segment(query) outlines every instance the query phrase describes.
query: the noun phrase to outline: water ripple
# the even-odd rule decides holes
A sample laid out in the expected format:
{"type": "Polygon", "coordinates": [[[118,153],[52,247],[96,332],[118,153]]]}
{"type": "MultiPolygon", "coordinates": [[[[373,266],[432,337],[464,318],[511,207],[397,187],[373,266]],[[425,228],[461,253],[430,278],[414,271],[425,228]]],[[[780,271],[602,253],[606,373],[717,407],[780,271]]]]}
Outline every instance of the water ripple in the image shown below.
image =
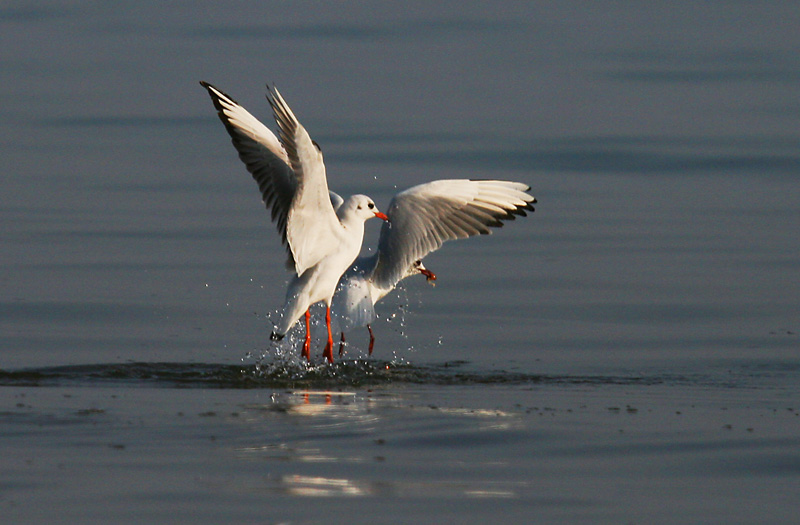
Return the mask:
{"type": "Polygon", "coordinates": [[[311,365],[285,364],[266,367],[205,363],[190,363],[146,362],[111,364],[93,364],[32,368],[13,371],[0,371],[0,386],[110,386],[133,387],[245,389],[252,388],[322,388],[376,386],[386,384],[481,385],[639,385],[719,384],[709,377],[691,377],[680,375],[562,375],[531,374],[501,370],[477,371],[464,370],[465,362],[451,362],[426,366],[420,366],[373,360],[341,361],[333,365],[311,365]]]}

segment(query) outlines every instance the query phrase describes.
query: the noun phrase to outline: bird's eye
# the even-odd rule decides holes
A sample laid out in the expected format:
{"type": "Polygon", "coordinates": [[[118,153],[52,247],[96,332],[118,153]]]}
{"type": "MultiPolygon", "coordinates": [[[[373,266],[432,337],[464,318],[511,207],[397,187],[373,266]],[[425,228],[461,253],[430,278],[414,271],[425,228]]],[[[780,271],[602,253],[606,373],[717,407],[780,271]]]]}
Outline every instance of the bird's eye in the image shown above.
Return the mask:
{"type": "Polygon", "coordinates": [[[369,203],[368,206],[370,209],[373,209],[375,205],[373,204],[375,203],[369,203]]]}
{"type": "Polygon", "coordinates": [[[421,264],[421,260],[416,260],[414,264],[418,266],[421,264]]]}

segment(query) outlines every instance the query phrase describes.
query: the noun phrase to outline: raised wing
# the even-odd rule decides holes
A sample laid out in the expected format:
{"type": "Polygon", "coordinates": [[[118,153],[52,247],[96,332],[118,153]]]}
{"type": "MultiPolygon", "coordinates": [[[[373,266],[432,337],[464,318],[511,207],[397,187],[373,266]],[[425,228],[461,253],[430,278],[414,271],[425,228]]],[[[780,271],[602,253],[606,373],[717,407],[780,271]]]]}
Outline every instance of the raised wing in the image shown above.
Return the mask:
{"type": "Polygon", "coordinates": [[[330,200],[335,212],[339,209],[344,202],[344,199],[339,195],[333,191],[329,191],[329,196],[330,200]]]}
{"type": "Polygon", "coordinates": [[[232,98],[207,82],[200,82],[207,90],[222,122],[225,127],[240,158],[258,184],[265,204],[278,228],[282,241],[292,258],[292,253],[287,238],[287,221],[291,204],[297,190],[298,184],[294,174],[289,166],[289,157],[276,136],[265,126],[232,98]]]}
{"type": "Polygon", "coordinates": [[[526,192],[530,190],[527,185],[515,182],[491,180],[480,181],[460,179],[456,180],[439,180],[415,186],[396,195],[391,202],[387,211],[390,222],[383,225],[378,243],[378,262],[372,277],[374,283],[383,288],[390,288],[407,275],[411,264],[441,247],[444,242],[480,234],[491,234],[491,227],[501,227],[506,220],[513,220],[517,215],[525,216],[527,211],[534,211],[535,198],[526,192]]]}
{"type": "Polygon", "coordinates": [[[313,266],[337,248],[341,226],[332,205],[327,183],[325,167],[320,149],[312,140],[275,87],[269,90],[268,98],[280,131],[280,139],[297,183],[297,187],[288,212],[286,227],[286,237],[294,258],[297,275],[302,275],[305,270],[313,266]]]}

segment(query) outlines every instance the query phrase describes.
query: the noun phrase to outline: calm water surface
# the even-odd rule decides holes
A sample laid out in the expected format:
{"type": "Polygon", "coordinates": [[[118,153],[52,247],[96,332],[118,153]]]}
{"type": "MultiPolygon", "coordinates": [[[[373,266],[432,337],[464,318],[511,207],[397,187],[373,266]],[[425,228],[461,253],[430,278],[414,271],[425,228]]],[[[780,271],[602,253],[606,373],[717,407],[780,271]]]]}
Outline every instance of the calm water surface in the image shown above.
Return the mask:
{"type": "MultiPolygon", "coordinates": [[[[338,7],[196,3],[89,6],[79,2],[20,2],[0,7],[1,106],[0,281],[0,511],[10,523],[160,522],[333,523],[549,522],[668,523],[793,522],[800,496],[800,203],[800,101],[800,9],[789,3],[674,3],[661,7],[611,2],[578,2],[411,4],[401,9],[375,2],[338,7]],[[269,124],[264,84],[274,81],[325,153],[331,188],[343,194],[367,192],[384,208],[396,191],[436,178],[501,178],[527,182],[540,202],[535,213],[488,236],[449,244],[425,260],[439,278],[435,289],[414,278],[380,306],[375,358],[366,360],[367,333],[353,332],[343,364],[301,367],[290,344],[273,349],[266,338],[284,294],[283,252],[254,185],[230,145],[198,80],[212,81],[269,124]]],[[[369,224],[364,249],[374,246],[379,225],[369,224]]]]}

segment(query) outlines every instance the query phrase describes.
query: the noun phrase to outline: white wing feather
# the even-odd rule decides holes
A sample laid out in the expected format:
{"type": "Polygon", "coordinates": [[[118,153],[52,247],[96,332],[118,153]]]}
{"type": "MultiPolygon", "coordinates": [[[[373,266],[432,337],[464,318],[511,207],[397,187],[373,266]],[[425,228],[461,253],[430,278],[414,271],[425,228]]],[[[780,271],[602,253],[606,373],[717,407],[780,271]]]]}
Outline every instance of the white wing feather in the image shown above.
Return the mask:
{"type": "Polygon", "coordinates": [[[315,265],[337,248],[340,223],[330,199],[322,153],[296,118],[278,91],[274,87],[270,92],[269,100],[280,129],[280,138],[297,181],[298,186],[288,213],[286,231],[287,239],[294,258],[297,275],[301,275],[309,268],[315,265]]]}
{"type": "Polygon", "coordinates": [[[415,186],[396,195],[391,202],[387,211],[390,221],[382,226],[378,248],[378,262],[371,279],[375,285],[384,288],[393,288],[397,282],[407,276],[410,265],[440,247],[444,242],[480,234],[491,234],[491,227],[501,227],[504,220],[512,220],[518,215],[526,216],[526,211],[533,211],[534,197],[526,192],[530,189],[526,184],[508,181],[455,179],[435,181],[415,186]]]}

